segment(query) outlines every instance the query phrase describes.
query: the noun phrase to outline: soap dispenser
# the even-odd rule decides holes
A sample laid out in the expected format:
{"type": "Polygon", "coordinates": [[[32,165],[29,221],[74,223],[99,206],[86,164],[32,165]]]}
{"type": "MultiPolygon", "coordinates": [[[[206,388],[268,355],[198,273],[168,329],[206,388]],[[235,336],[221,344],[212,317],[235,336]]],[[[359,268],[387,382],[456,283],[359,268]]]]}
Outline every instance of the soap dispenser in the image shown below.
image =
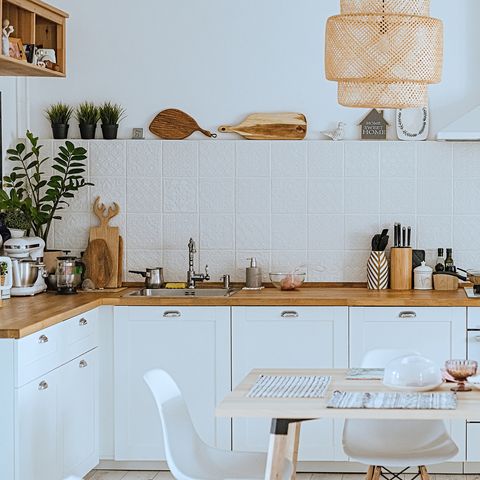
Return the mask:
{"type": "Polygon", "coordinates": [[[248,258],[250,261],[250,266],[246,268],[246,288],[254,289],[258,289],[262,288],[262,275],[261,268],[257,266],[257,261],[255,257],[248,258]]]}

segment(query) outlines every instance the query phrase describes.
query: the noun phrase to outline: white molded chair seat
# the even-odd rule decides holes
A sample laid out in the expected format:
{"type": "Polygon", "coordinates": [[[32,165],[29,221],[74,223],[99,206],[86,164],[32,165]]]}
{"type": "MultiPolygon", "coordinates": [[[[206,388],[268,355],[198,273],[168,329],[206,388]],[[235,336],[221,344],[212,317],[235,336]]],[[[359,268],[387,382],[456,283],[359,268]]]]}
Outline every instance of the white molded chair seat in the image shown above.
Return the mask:
{"type": "MultiPolygon", "coordinates": [[[[253,453],[239,453],[213,448],[202,441],[195,430],[185,402],[178,387],[169,374],[162,370],[157,369],[147,372],[144,376],[145,381],[151,390],[156,402],[161,418],[167,463],[174,477],[178,480],[249,480],[264,479],[267,456],[263,454],[253,453]]],[[[291,473],[291,463],[286,461],[285,480],[291,473]]]]}
{"type": "MultiPolygon", "coordinates": [[[[449,435],[443,420],[346,420],[343,435],[343,448],[345,453],[354,460],[372,466],[402,467],[438,464],[451,459],[458,453],[458,448],[449,435]]],[[[362,362],[362,368],[382,368],[390,361],[401,356],[418,354],[418,352],[407,350],[380,349],[368,352],[362,362]]]]}

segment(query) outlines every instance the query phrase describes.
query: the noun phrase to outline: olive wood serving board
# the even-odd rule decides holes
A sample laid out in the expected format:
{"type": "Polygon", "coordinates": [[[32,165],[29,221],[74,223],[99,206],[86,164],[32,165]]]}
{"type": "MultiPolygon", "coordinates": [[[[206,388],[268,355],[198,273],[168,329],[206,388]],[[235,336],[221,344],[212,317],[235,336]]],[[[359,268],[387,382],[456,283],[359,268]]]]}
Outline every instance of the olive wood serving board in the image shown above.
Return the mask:
{"type": "Polygon", "coordinates": [[[307,121],[305,115],[298,113],[293,113],[287,112],[285,113],[257,113],[249,115],[244,121],[237,125],[233,126],[222,125],[218,129],[219,132],[226,133],[237,133],[250,140],[301,140],[305,138],[307,131],[307,121]]]}
{"type": "Polygon", "coordinates": [[[209,137],[216,138],[217,135],[206,130],[200,127],[196,121],[189,114],[177,109],[168,109],[158,113],[149,126],[149,130],[155,135],[163,139],[172,140],[181,140],[187,138],[195,132],[198,131],[209,137]]]}
{"type": "Polygon", "coordinates": [[[99,238],[90,241],[83,257],[86,269],[86,277],[93,281],[97,289],[105,289],[114,277],[113,272],[114,263],[111,256],[107,243],[104,239],[99,238]]]}

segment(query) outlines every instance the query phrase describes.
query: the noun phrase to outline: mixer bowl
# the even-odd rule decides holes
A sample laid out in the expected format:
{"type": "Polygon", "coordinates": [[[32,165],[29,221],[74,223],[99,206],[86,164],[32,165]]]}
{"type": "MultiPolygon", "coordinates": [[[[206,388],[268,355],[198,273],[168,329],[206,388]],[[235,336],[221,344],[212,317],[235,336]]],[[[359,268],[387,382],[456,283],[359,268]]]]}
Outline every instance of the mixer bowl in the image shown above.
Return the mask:
{"type": "Polygon", "coordinates": [[[18,287],[32,287],[35,283],[38,277],[39,271],[38,266],[35,260],[27,259],[23,259],[18,261],[18,268],[13,267],[14,276],[13,281],[13,286],[18,287]]]}

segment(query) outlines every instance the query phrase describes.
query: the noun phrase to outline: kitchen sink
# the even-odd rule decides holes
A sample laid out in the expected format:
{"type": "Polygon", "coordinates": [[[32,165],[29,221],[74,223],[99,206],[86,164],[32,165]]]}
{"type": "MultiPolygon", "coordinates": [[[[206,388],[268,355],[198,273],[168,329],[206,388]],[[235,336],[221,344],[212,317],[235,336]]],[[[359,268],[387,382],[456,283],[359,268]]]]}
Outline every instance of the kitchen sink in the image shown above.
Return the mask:
{"type": "Polygon", "coordinates": [[[147,289],[143,288],[129,293],[123,296],[130,297],[148,297],[171,298],[194,297],[229,297],[236,293],[238,290],[233,289],[215,288],[184,289],[147,289]]]}

